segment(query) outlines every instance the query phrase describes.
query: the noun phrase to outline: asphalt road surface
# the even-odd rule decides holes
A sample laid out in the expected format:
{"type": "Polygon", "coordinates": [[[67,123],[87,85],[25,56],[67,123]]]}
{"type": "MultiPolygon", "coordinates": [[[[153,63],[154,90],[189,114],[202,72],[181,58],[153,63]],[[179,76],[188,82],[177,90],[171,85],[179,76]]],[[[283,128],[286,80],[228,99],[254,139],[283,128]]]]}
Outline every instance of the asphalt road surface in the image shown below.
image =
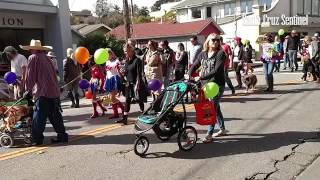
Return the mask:
{"type": "MultiPolygon", "coordinates": [[[[203,144],[199,139],[195,148],[189,152],[180,152],[177,143],[177,136],[173,136],[170,141],[164,143],[157,139],[152,131],[146,135],[150,140],[150,147],[145,158],[137,157],[133,151],[133,143],[135,139],[133,125],[123,126],[115,124],[111,120],[101,117],[93,120],[89,119],[91,111],[90,103],[82,99],[84,105],[79,109],[68,109],[68,103],[63,103],[65,125],[71,137],[71,142],[67,145],[54,146],[50,145],[39,147],[24,147],[17,142],[17,147],[9,149],[0,148],[0,180],[55,180],[59,179],[80,180],[130,179],[135,180],[172,180],[199,179],[218,180],[271,179],[292,179],[299,175],[309,164],[317,158],[320,152],[320,143],[317,137],[320,126],[319,116],[320,98],[320,84],[312,82],[304,82],[299,79],[302,73],[295,73],[283,72],[275,74],[275,93],[267,94],[262,91],[265,83],[261,69],[257,69],[256,73],[258,77],[258,90],[254,93],[244,94],[244,90],[237,90],[237,96],[231,96],[231,90],[226,90],[222,103],[222,111],[225,118],[225,124],[228,131],[228,136],[216,138],[213,143],[203,144]]],[[[188,122],[197,129],[199,138],[203,138],[206,133],[206,126],[200,126],[194,123],[195,114],[193,106],[188,106],[188,122]]],[[[46,143],[55,134],[49,123],[46,130],[46,143]]],[[[132,117],[138,116],[138,108],[134,106],[132,117]]]]}

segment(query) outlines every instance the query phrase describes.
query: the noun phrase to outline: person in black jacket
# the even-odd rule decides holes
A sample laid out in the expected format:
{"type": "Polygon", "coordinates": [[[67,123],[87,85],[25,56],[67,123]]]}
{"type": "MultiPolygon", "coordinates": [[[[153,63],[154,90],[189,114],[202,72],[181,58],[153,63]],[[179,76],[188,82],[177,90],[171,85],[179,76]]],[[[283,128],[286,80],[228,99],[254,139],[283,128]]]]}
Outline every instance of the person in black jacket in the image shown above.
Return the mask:
{"type": "Polygon", "coordinates": [[[224,123],[224,119],[220,107],[220,100],[224,92],[225,87],[224,66],[226,56],[222,47],[221,46],[220,36],[216,34],[212,33],[207,38],[204,44],[203,52],[200,53],[191,68],[189,72],[189,77],[191,77],[192,73],[197,70],[201,65],[202,67],[200,74],[200,79],[203,84],[210,82],[215,82],[219,87],[219,93],[213,100],[216,109],[217,115],[217,120],[219,124],[220,128],[219,132],[213,135],[214,125],[209,125],[207,136],[203,140],[204,144],[212,141],[213,137],[221,136],[226,134],[224,123]]]}
{"type": "Polygon", "coordinates": [[[236,73],[236,78],[238,85],[234,88],[242,88],[241,71],[243,68],[244,49],[242,42],[241,44],[241,39],[240,37],[236,37],[234,40],[236,46],[235,47],[233,51],[233,66],[236,73]]]}
{"type": "Polygon", "coordinates": [[[300,44],[300,38],[299,36],[295,30],[292,30],[291,35],[288,39],[287,45],[286,49],[289,55],[289,59],[290,63],[291,72],[296,71],[298,70],[297,55],[298,50],[301,49],[300,44]],[[293,66],[294,64],[295,66],[295,67],[293,66]]]}
{"type": "Polygon", "coordinates": [[[178,49],[176,53],[175,73],[175,81],[183,80],[185,72],[188,65],[188,55],[184,48],[184,45],[181,43],[178,44],[178,49]]]}
{"type": "Polygon", "coordinates": [[[144,102],[147,102],[147,96],[148,94],[145,80],[143,70],[143,64],[142,60],[138,58],[135,54],[134,47],[127,43],[123,46],[123,50],[125,55],[125,59],[126,61],[124,66],[120,69],[120,73],[125,75],[125,83],[126,81],[125,88],[125,105],[124,114],[122,119],[118,121],[115,122],[118,123],[122,123],[126,125],[127,123],[128,114],[130,111],[130,107],[133,99],[135,99],[138,103],[142,112],[144,111],[144,102]]]}

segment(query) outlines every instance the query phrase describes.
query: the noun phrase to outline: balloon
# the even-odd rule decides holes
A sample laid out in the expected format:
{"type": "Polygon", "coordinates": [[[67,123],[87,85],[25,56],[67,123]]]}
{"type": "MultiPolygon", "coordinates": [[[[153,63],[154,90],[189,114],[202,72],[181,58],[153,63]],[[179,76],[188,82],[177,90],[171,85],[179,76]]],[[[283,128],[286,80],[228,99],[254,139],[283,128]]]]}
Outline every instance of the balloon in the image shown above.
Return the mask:
{"type": "Polygon", "coordinates": [[[210,83],[205,84],[203,88],[204,93],[206,98],[209,99],[211,99],[217,96],[219,92],[219,87],[216,83],[212,82],[208,82],[210,83]]]}
{"type": "Polygon", "coordinates": [[[157,79],[152,79],[154,80],[150,80],[148,83],[148,88],[153,91],[156,91],[160,89],[162,85],[160,81],[157,79]]]}
{"type": "Polygon", "coordinates": [[[13,72],[8,72],[4,75],[4,79],[8,84],[12,84],[16,83],[17,77],[15,73],[13,72]]]}
{"type": "Polygon", "coordinates": [[[108,60],[109,56],[108,51],[106,49],[102,48],[99,49],[95,51],[97,52],[94,53],[94,57],[95,63],[101,65],[99,64],[103,64],[108,60]]]}
{"type": "Polygon", "coordinates": [[[88,49],[84,47],[79,47],[75,50],[75,54],[74,55],[76,56],[74,56],[78,63],[81,64],[86,64],[88,61],[90,57],[90,55],[88,49]]]}
{"type": "Polygon", "coordinates": [[[79,87],[82,89],[88,89],[90,85],[88,81],[89,80],[83,79],[79,81],[79,87]]]}
{"type": "Polygon", "coordinates": [[[284,35],[285,32],[284,29],[280,29],[278,32],[279,37],[280,36],[284,35]]]}
{"type": "Polygon", "coordinates": [[[57,74],[57,81],[60,82],[60,78],[57,74]]]}
{"type": "Polygon", "coordinates": [[[242,39],[241,42],[244,46],[246,44],[246,40],[244,39],[242,39]]]}
{"type": "Polygon", "coordinates": [[[92,92],[88,91],[86,91],[85,94],[86,99],[92,99],[93,95],[92,92]]]}

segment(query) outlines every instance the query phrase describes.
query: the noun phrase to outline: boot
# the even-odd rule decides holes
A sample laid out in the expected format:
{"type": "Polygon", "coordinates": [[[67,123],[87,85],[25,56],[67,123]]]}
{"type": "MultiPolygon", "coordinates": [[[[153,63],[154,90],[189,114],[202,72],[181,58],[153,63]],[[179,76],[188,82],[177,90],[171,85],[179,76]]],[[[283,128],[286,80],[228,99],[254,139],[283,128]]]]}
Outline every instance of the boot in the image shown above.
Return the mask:
{"type": "Polygon", "coordinates": [[[114,103],[113,105],[112,103],[113,115],[108,118],[111,119],[119,118],[118,109],[118,103],[114,103]]]}
{"type": "Polygon", "coordinates": [[[90,118],[95,118],[99,116],[98,112],[97,111],[97,103],[95,102],[92,103],[94,111],[90,118]]]}
{"type": "Polygon", "coordinates": [[[77,94],[79,93],[75,94],[75,101],[76,105],[75,103],[75,108],[79,108],[79,94],[77,94]]]}
{"type": "Polygon", "coordinates": [[[269,81],[269,92],[273,92],[273,79],[269,81]]]}
{"type": "Polygon", "coordinates": [[[122,124],[127,125],[127,117],[129,116],[126,115],[125,114],[121,120],[114,121],[117,123],[124,123],[122,124]]]}
{"type": "Polygon", "coordinates": [[[242,76],[236,75],[236,79],[238,84],[235,88],[242,88],[242,84],[241,77],[242,76]]]}
{"type": "Polygon", "coordinates": [[[98,100],[97,103],[98,104],[102,111],[102,116],[104,116],[106,111],[108,110],[102,105],[102,101],[100,100],[98,100]]]}
{"type": "Polygon", "coordinates": [[[72,91],[69,91],[67,96],[69,97],[72,103],[70,107],[73,108],[75,107],[75,103],[73,93],[72,95],[72,91]]]}
{"type": "Polygon", "coordinates": [[[269,92],[270,90],[270,84],[269,80],[266,80],[267,85],[267,89],[264,90],[264,92],[269,92]]]}
{"type": "Polygon", "coordinates": [[[121,110],[122,115],[124,112],[124,107],[122,103],[120,102],[117,103],[117,108],[120,108],[121,110]]]}

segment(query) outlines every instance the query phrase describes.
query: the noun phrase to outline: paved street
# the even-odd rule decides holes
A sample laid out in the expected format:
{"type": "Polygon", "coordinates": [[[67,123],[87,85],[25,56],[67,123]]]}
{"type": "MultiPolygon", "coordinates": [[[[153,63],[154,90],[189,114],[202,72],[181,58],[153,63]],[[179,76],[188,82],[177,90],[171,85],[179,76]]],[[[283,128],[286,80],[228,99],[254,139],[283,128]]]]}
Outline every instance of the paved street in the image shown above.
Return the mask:
{"type": "MultiPolygon", "coordinates": [[[[150,146],[147,157],[143,158],[136,156],[133,151],[134,133],[133,125],[124,126],[118,125],[103,117],[93,120],[89,119],[91,108],[89,102],[83,100],[84,105],[79,109],[68,109],[68,103],[63,103],[65,125],[71,137],[71,141],[68,145],[54,146],[49,145],[41,147],[19,147],[8,149],[0,149],[0,158],[1,180],[49,180],[57,179],[80,180],[130,179],[134,180],[151,179],[156,180],[173,179],[177,180],[194,179],[223,180],[266,179],[278,180],[292,179],[301,174],[320,155],[320,140],[318,136],[320,125],[319,119],[320,95],[320,85],[312,82],[304,82],[300,80],[301,73],[295,73],[283,72],[275,74],[275,93],[266,95],[263,91],[265,81],[260,67],[256,71],[258,78],[258,91],[253,94],[244,95],[244,90],[237,91],[237,96],[230,96],[231,91],[227,90],[222,103],[222,109],[226,122],[226,127],[229,132],[228,136],[216,138],[214,142],[209,144],[204,144],[199,140],[195,148],[190,152],[180,152],[174,135],[169,142],[163,143],[155,137],[154,133],[150,131],[150,146]]],[[[189,124],[197,128],[199,138],[204,138],[206,131],[206,126],[199,126],[194,123],[195,112],[192,105],[187,107],[189,124]]],[[[47,143],[54,134],[52,127],[48,125],[46,131],[47,143]]],[[[134,107],[132,116],[137,116],[137,107],[134,107]]],[[[316,179],[316,175],[304,176],[310,179],[316,179]]],[[[229,74],[233,77],[233,72],[229,74]]]]}

